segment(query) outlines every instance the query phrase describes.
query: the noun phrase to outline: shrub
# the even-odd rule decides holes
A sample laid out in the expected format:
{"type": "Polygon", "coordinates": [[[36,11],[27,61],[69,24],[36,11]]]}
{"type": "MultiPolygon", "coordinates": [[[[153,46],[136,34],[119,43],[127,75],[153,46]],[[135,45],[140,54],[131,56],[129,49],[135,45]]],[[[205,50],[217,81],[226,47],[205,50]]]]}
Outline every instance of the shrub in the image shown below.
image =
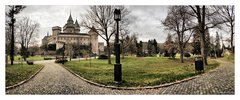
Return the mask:
{"type": "Polygon", "coordinates": [[[44,60],[51,60],[53,58],[44,58],[44,60]]]}
{"type": "MultiPolygon", "coordinates": [[[[63,61],[62,59],[58,59],[54,62],[57,63],[62,63],[63,61]]],[[[64,60],[64,62],[67,62],[69,60],[65,59],[64,60]]]]}
{"type": "Polygon", "coordinates": [[[108,59],[108,56],[104,55],[100,55],[98,59],[108,59]]]}
{"type": "Polygon", "coordinates": [[[188,58],[188,57],[192,56],[188,53],[185,53],[184,56],[188,58]]]}

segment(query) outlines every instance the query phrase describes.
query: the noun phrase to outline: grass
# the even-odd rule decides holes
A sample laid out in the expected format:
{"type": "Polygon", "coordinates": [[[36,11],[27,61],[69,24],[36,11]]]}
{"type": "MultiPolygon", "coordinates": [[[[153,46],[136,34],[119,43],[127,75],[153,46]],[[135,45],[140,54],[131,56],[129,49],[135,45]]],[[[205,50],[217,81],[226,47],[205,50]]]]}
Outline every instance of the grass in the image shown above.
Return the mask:
{"type": "Polygon", "coordinates": [[[23,65],[19,64],[15,64],[13,65],[7,65],[6,68],[6,78],[5,83],[6,81],[6,86],[11,86],[16,84],[24,80],[29,78],[32,75],[38,71],[43,65],[36,64],[32,65],[22,64],[23,65]]]}
{"type": "MultiPolygon", "coordinates": [[[[194,63],[195,62],[189,61],[185,61],[185,63],[180,63],[179,58],[173,59],[169,59],[165,57],[125,57],[125,59],[121,59],[122,69],[122,77],[123,81],[117,86],[130,87],[135,87],[152,86],[172,82],[197,75],[199,74],[195,74],[195,65],[189,65],[194,63]]],[[[117,85],[113,82],[114,80],[114,67],[115,59],[113,56],[111,60],[113,64],[107,64],[107,60],[93,59],[91,61],[91,66],[90,68],[89,59],[88,61],[84,60],[79,62],[80,61],[73,61],[65,63],[64,65],[71,70],[83,77],[87,79],[101,84],[108,85],[117,85]]],[[[220,64],[212,60],[208,61],[209,66],[204,66],[205,70],[205,72],[215,68],[220,64]]]]}
{"type": "MultiPolygon", "coordinates": [[[[30,56],[25,60],[30,61],[29,60],[33,61],[37,61],[44,60],[44,57],[38,56],[30,56]]],[[[23,60],[22,56],[14,56],[14,61],[19,61],[18,58],[20,58],[20,61],[24,61],[24,58],[23,60]]],[[[8,62],[12,61],[10,60],[10,56],[8,56],[8,62]]]]}
{"type": "Polygon", "coordinates": [[[234,63],[235,59],[235,55],[233,54],[220,58],[218,58],[218,59],[226,61],[233,63],[234,63]]]}

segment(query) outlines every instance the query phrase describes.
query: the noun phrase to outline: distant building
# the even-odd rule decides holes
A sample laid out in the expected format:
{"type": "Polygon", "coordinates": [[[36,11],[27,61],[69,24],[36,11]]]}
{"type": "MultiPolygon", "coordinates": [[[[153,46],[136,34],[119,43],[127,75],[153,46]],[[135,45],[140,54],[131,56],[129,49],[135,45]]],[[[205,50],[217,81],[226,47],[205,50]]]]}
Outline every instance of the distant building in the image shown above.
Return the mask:
{"type": "Polygon", "coordinates": [[[52,37],[50,34],[50,37],[48,32],[46,36],[42,39],[42,45],[47,44],[56,44],[56,49],[58,49],[62,47],[63,43],[68,44],[68,43],[72,44],[76,44],[77,43],[81,45],[90,45],[91,42],[92,48],[92,52],[98,54],[98,35],[95,31],[95,29],[93,26],[88,33],[80,33],[80,27],[76,18],[75,24],[72,18],[71,13],[68,19],[66,24],[62,28],[58,26],[56,26],[52,27],[52,37]]]}
{"type": "Polygon", "coordinates": [[[104,42],[99,42],[98,45],[99,50],[99,54],[104,54],[104,42]]]}

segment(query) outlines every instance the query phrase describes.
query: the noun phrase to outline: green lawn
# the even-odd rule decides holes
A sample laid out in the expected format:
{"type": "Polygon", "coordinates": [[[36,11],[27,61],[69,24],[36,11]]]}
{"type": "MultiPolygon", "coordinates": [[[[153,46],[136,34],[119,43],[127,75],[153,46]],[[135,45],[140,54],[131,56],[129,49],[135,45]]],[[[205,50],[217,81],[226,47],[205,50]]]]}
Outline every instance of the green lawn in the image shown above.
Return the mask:
{"type": "Polygon", "coordinates": [[[8,65],[6,66],[6,70],[5,75],[6,73],[6,78],[5,83],[6,81],[6,86],[9,86],[14,85],[24,80],[29,78],[32,75],[38,71],[43,65],[36,64],[32,65],[22,64],[23,65],[19,64],[16,64],[12,65],[8,65]]]}
{"type": "Polygon", "coordinates": [[[233,63],[234,63],[235,57],[235,55],[233,54],[220,58],[218,58],[218,59],[226,61],[233,63]]]}
{"type": "MultiPolygon", "coordinates": [[[[179,58],[173,59],[169,59],[166,57],[125,57],[125,59],[121,59],[122,69],[122,77],[123,81],[117,86],[130,87],[134,87],[151,86],[158,85],[166,83],[173,82],[177,80],[181,80],[185,78],[191,77],[198,74],[195,74],[195,69],[194,65],[189,65],[194,63],[194,62],[189,61],[185,61],[185,63],[180,63],[179,58]]],[[[91,61],[92,63],[90,68],[89,60],[77,61],[73,61],[63,64],[71,70],[83,77],[89,80],[106,85],[117,85],[113,82],[114,80],[114,71],[115,57],[112,57],[111,62],[112,60],[112,64],[107,64],[107,60],[92,59],[91,61]]],[[[208,60],[209,65],[204,67],[205,68],[205,72],[215,68],[220,64],[216,62],[212,60],[208,60]]]]}
{"type": "MultiPolygon", "coordinates": [[[[32,61],[37,61],[44,60],[44,57],[38,56],[29,56],[27,59],[27,61],[31,60],[32,61]]],[[[23,56],[14,56],[14,61],[19,61],[18,58],[20,58],[20,61],[24,61],[22,57],[23,56]]],[[[10,56],[8,56],[8,62],[12,61],[10,60],[10,56]]]]}

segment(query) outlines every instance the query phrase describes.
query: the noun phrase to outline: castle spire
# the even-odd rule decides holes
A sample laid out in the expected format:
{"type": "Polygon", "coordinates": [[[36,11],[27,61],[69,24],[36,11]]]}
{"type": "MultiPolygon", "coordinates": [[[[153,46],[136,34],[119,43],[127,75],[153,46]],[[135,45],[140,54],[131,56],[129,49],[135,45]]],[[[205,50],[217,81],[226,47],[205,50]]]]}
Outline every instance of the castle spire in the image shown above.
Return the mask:
{"type": "Polygon", "coordinates": [[[69,23],[73,23],[73,20],[71,15],[71,11],[70,10],[70,15],[67,21],[69,23]]]}
{"type": "Polygon", "coordinates": [[[47,33],[47,36],[49,36],[49,30],[47,33]]]}
{"type": "Polygon", "coordinates": [[[79,26],[77,19],[76,18],[75,25],[76,27],[80,27],[79,26]]]}

